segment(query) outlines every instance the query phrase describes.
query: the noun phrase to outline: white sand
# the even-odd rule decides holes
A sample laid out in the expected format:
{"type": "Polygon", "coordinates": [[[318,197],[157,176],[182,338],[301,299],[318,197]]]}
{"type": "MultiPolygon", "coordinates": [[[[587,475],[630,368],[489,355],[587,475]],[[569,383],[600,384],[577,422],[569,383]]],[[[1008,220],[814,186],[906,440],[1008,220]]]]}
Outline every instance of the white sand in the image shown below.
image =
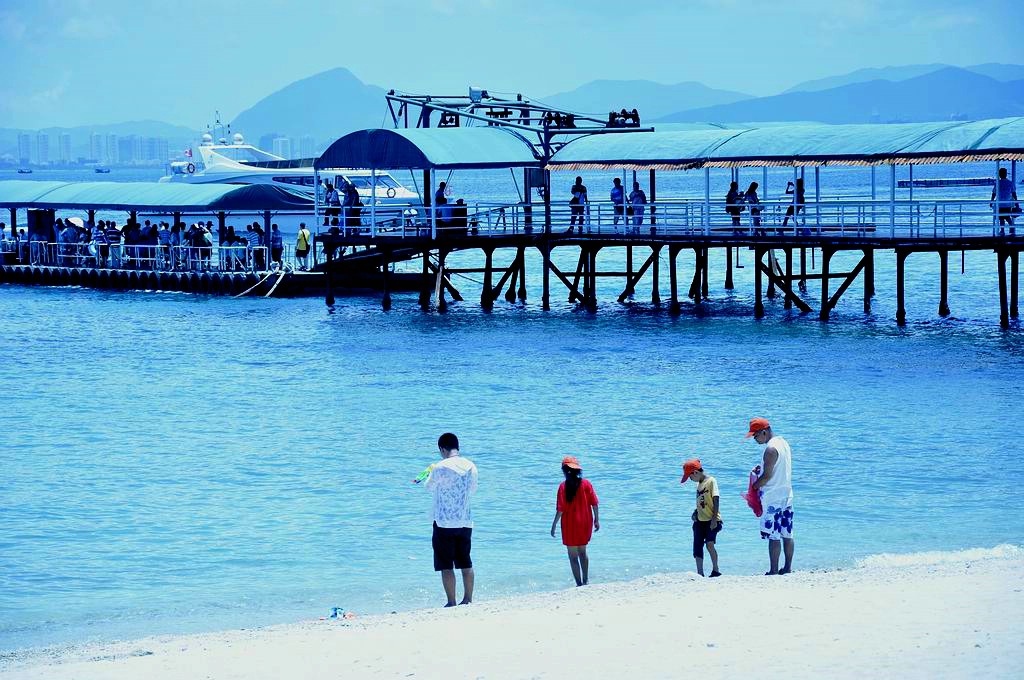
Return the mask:
{"type": "Polygon", "coordinates": [[[220,679],[351,678],[681,678],[845,678],[1024,678],[1024,550],[1007,546],[991,550],[874,559],[856,569],[773,577],[731,576],[702,580],[693,575],[660,576],[460,607],[363,618],[345,622],[321,621],[262,629],[176,637],[152,638],[97,647],[40,651],[3,662],[1,678],[156,680],[212,678],[220,679]]]}

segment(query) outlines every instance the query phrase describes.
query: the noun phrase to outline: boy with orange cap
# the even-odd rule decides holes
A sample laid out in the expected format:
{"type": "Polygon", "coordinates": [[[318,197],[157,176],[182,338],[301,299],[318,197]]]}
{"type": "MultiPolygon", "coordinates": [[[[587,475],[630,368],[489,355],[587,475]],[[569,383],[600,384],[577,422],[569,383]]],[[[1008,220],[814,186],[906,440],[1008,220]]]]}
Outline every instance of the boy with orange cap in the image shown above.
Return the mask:
{"type": "Polygon", "coordinates": [[[712,561],[711,577],[721,576],[718,566],[718,555],[715,544],[717,535],[722,527],[722,519],[719,511],[720,499],[719,487],[715,478],[705,473],[699,459],[692,459],[685,462],[683,467],[684,473],[680,483],[692,480],[697,483],[696,498],[696,508],[692,516],[693,522],[693,553],[698,574],[704,576],[703,559],[705,544],[712,561]]]}

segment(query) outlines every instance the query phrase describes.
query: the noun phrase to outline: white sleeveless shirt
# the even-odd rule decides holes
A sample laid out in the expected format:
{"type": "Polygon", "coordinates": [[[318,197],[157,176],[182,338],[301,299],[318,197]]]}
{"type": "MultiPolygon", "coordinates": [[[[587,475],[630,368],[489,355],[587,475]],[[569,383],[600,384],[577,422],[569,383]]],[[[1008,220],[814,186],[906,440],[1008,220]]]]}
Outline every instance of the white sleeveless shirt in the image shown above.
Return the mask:
{"type": "Polygon", "coordinates": [[[779,508],[784,508],[792,505],[793,498],[792,487],[792,474],[791,449],[787,441],[779,436],[775,436],[767,442],[766,447],[772,447],[777,451],[778,456],[771,479],[762,488],[762,504],[766,507],[771,506],[779,508]]]}

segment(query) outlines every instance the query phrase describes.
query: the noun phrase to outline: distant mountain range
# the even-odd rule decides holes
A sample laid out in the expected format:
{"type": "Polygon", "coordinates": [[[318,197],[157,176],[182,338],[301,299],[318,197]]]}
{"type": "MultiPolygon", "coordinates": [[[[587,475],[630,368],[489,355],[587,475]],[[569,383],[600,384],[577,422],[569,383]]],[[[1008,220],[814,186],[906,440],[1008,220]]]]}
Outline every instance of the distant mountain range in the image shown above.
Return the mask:
{"type": "Polygon", "coordinates": [[[323,145],[353,130],[381,126],[385,110],[384,89],[373,85],[365,84],[345,68],[336,68],[295,82],[269,95],[236,116],[232,123],[232,130],[243,132],[251,142],[260,136],[270,133],[277,133],[297,139],[308,134],[323,145]]]}
{"type": "Polygon", "coordinates": [[[801,91],[682,111],[662,117],[657,122],[688,122],[709,121],[727,123],[775,121],[813,121],[829,123],[906,122],[992,118],[1024,115],[1024,79],[1005,82],[961,68],[947,67],[900,81],[876,80],[849,84],[822,90],[801,91]]]}
{"type": "MultiPolygon", "coordinates": [[[[665,84],[642,80],[594,80],[574,89],[534,100],[573,111],[603,115],[610,110],[637,108],[644,122],[716,122],[817,121],[829,123],[918,121],[985,118],[1024,115],[1024,65],[992,63],[961,68],[940,64],[913,65],[866,69],[801,83],[776,96],[756,97],[736,91],[713,89],[695,81],[665,84]]],[[[234,118],[230,129],[244,134],[254,144],[264,135],[285,135],[296,141],[306,135],[314,137],[317,150],[350,131],[387,124],[383,88],[363,82],[346,69],[339,67],[304,78],[264,97],[234,118]]],[[[41,130],[54,137],[66,132],[72,135],[73,155],[87,157],[90,133],[167,138],[172,152],[194,143],[201,131],[159,121],[148,120],[41,130]]],[[[17,137],[22,131],[34,136],[39,130],[0,129],[0,156],[17,153],[17,137]]],[[[57,140],[52,139],[50,156],[54,156],[57,140]]]]}
{"type": "Polygon", "coordinates": [[[604,114],[612,110],[636,108],[644,118],[653,119],[681,110],[725,104],[754,98],[750,95],[732,91],[714,89],[697,82],[683,82],[669,85],[643,80],[594,80],[573,90],[534,100],[551,106],[577,112],[604,114]]]}
{"type": "MultiPolygon", "coordinates": [[[[861,69],[845,74],[807,81],[794,86],[786,90],[780,94],[804,91],[819,91],[851,84],[876,80],[902,81],[953,67],[947,64],[937,63],[933,64],[897,66],[891,67],[861,69]]],[[[990,63],[978,65],[962,67],[963,70],[982,75],[1001,81],[1010,81],[1024,79],[1024,65],[990,63]]]]}

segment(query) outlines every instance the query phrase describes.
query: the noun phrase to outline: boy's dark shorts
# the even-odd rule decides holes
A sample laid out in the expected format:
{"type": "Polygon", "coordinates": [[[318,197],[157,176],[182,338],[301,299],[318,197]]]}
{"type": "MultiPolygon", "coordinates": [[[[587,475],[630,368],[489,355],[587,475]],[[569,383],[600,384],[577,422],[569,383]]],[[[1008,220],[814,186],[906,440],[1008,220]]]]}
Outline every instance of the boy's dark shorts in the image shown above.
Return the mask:
{"type": "Polygon", "coordinates": [[[719,521],[714,531],[710,530],[710,521],[693,521],[693,556],[696,558],[703,558],[704,554],[704,544],[708,542],[715,543],[718,532],[723,528],[723,522],[719,521]]]}
{"type": "Polygon", "coordinates": [[[434,522],[432,540],[435,571],[472,568],[472,562],[470,557],[472,528],[446,528],[440,527],[434,522]]]}

